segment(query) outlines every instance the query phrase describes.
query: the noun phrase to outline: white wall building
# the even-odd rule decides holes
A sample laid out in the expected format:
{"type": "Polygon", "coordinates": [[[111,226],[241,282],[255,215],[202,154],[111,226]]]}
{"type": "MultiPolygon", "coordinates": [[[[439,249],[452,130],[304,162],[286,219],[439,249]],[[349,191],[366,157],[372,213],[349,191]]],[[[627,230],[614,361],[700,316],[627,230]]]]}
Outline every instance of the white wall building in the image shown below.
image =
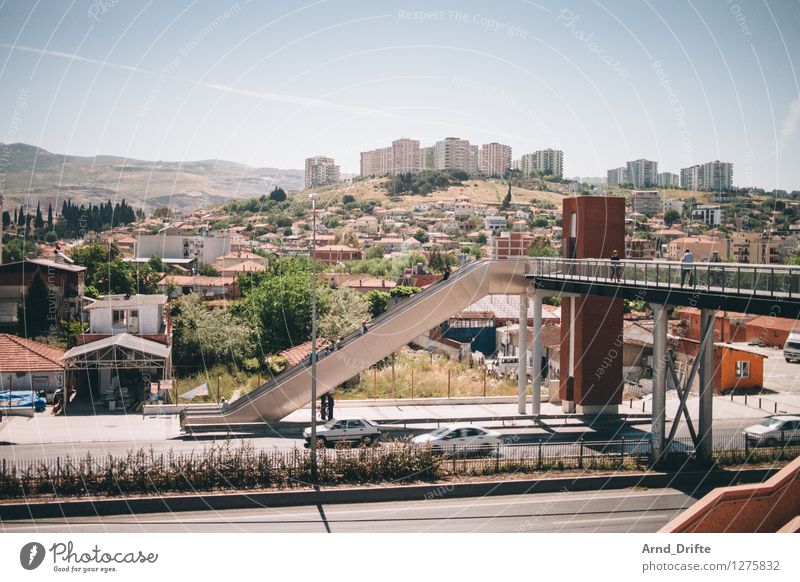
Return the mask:
{"type": "Polygon", "coordinates": [[[199,236],[170,235],[163,233],[152,235],[139,235],[136,247],[136,257],[140,259],[148,259],[153,256],[163,259],[193,259],[202,264],[211,263],[220,257],[231,252],[231,239],[223,236],[199,236]]]}
{"type": "Polygon", "coordinates": [[[305,160],[305,188],[310,188],[332,184],[336,183],[340,181],[340,168],[335,163],[333,158],[322,156],[314,156],[305,160]]]}

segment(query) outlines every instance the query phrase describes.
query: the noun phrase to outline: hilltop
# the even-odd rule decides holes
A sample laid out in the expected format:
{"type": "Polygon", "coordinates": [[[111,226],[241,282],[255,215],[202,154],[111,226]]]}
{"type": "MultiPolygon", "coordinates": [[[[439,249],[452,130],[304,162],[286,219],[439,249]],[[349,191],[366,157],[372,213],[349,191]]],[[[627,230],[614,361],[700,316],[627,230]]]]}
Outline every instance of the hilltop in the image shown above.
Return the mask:
{"type": "Polygon", "coordinates": [[[223,160],[205,160],[184,162],[150,161],[104,155],[89,157],[55,154],[41,148],[21,143],[0,144],[0,173],[5,175],[5,207],[24,203],[30,207],[39,202],[45,208],[50,202],[57,209],[66,197],[77,204],[94,203],[125,199],[134,206],[148,210],[165,205],[180,213],[233,199],[245,199],[263,194],[277,185],[289,190],[303,188],[303,170],[287,170],[252,166],[223,160]]]}

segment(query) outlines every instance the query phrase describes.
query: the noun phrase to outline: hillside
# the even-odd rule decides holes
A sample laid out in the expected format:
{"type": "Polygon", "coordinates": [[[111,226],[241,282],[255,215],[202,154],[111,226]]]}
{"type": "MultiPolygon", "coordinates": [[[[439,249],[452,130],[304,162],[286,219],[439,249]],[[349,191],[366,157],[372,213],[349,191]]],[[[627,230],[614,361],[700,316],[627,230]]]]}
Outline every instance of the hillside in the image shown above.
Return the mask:
{"type": "Polygon", "coordinates": [[[25,144],[15,143],[7,146],[1,144],[0,172],[5,174],[4,206],[8,208],[23,202],[31,207],[40,201],[43,207],[52,202],[57,209],[67,197],[77,204],[125,199],[135,207],[143,205],[145,212],[161,205],[167,205],[179,213],[223,202],[229,199],[248,198],[261,195],[278,185],[287,190],[303,188],[303,171],[253,167],[224,160],[207,160],[184,162],[147,161],[111,156],[82,157],[54,154],[43,149],[25,144]]]}

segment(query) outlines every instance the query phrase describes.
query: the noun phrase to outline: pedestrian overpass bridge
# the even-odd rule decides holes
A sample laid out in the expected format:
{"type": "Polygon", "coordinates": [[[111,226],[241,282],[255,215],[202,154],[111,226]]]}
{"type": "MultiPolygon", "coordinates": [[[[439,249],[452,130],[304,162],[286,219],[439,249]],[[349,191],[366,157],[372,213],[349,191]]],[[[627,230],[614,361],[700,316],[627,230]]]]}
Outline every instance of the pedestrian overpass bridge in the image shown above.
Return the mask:
{"type": "MultiPolygon", "coordinates": [[[[725,263],[695,263],[689,266],[670,261],[622,261],[618,263],[605,259],[526,258],[504,260],[479,260],[468,264],[454,272],[449,279],[435,284],[402,302],[370,322],[367,333],[353,332],[344,338],[341,348],[329,354],[320,354],[317,365],[318,395],[328,392],[488,294],[517,294],[533,298],[533,416],[539,412],[542,350],[540,339],[542,297],[556,295],[566,298],[593,296],[616,300],[626,299],[647,301],[653,307],[655,322],[653,420],[654,449],[655,455],[669,439],[665,434],[664,402],[668,373],[678,385],[677,376],[666,353],[667,316],[668,306],[687,305],[702,309],[701,349],[692,369],[683,382],[681,409],[702,452],[703,446],[710,446],[711,384],[713,380],[713,315],[717,309],[795,318],[800,314],[800,267],[725,263]],[[696,435],[685,409],[685,400],[698,367],[701,383],[700,436],[696,435]]],[[[181,425],[188,430],[252,423],[275,422],[309,403],[311,398],[311,365],[306,362],[272,378],[254,391],[232,402],[226,411],[186,410],[181,414],[181,425]]],[[[526,413],[527,358],[519,358],[519,413],[526,413]]],[[[520,322],[528,322],[528,300],[520,301],[520,322]]],[[[520,334],[520,352],[528,351],[527,334],[520,334]]],[[[562,325],[562,339],[573,332],[562,325]]],[[[613,404],[607,412],[616,412],[613,404]]]]}

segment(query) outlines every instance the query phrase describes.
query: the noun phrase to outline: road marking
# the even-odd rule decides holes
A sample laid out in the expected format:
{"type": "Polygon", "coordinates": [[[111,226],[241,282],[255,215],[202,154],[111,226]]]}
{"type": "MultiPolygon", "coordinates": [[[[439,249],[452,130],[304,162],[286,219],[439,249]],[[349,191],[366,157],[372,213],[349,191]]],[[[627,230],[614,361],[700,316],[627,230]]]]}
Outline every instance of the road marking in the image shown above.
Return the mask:
{"type": "Polygon", "coordinates": [[[671,518],[674,514],[660,514],[656,515],[646,515],[623,517],[614,517],[591,519],[575,520],[552,522],[552,524],[557,526],[572,525],[577,525],[600,524],[611,522],[641,521],[648,520],[661,520],[671,518]]]}

